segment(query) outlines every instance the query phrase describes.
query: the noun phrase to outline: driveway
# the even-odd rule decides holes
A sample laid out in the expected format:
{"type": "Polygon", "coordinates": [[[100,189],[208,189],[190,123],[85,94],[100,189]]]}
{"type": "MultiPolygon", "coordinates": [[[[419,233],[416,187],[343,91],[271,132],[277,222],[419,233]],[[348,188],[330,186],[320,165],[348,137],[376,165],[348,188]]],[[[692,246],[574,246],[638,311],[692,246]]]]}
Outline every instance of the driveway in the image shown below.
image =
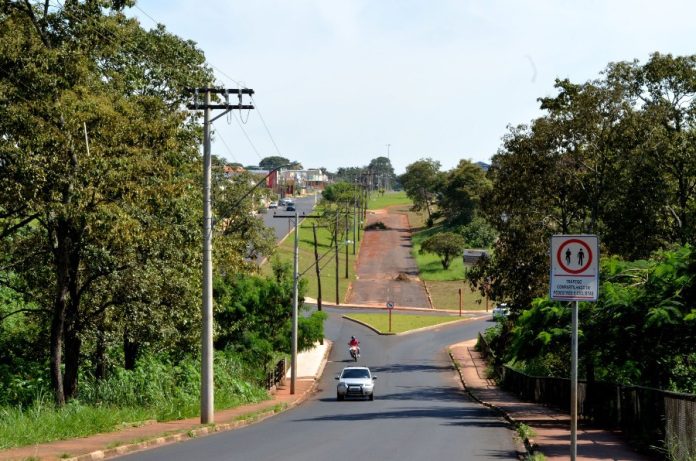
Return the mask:
{"type": "Polygon", "coordinates": [[[365,231],[357,263],[357,280],[353,281],[346,300],[347,304],[374,304],[386,307],[387,300],[394,302],[396,307],[415,307],[428,308],[432,307],[422,282],[418,277],[418,269],[415,261],[411,254],[411,231],[407,215],[396,211],[397,206],[368,213],[367,225],[380,221],[386,225],[388,229],[365,231]]]}

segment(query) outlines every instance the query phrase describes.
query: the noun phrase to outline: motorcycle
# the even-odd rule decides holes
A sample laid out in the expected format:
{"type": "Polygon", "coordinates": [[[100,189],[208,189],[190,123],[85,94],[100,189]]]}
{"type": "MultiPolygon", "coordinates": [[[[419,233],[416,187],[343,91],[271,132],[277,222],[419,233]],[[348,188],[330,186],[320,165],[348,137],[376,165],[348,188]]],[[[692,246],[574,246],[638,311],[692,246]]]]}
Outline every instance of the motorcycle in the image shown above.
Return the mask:
{"type": "Polygon", "coordinates": [[[349,351],[351,358],[356,362],[357,362],[360,355],[358,346],[350,346],[349,351]]]}

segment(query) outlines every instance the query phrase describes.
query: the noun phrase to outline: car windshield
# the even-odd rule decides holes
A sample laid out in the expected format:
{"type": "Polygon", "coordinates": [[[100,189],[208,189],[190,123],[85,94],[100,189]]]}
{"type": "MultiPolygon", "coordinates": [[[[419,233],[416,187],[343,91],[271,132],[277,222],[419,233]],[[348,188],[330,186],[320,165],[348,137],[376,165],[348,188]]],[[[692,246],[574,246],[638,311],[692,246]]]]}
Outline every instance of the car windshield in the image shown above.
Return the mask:
{"type": "Polygon", "coordinates": [[[342,378],[352,379],[359,378],[369,378],[370,376],[369,371],[364,369],[352,369],[348,370],[344,370],[342,376],[342,378]]]}

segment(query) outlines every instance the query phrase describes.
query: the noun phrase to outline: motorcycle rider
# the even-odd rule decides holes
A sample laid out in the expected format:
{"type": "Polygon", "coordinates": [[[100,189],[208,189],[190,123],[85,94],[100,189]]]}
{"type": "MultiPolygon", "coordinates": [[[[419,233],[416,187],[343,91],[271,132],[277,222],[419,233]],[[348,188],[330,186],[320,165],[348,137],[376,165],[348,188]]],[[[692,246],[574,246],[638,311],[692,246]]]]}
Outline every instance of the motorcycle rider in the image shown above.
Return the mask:
{"type": "Polygon", "coordinates": [[[348,344],[350,348],[355,347],[356,347],[357,352],[358,356],[360,355],[360,351],[359,342],[355,337],[356,336],[351,336],[351,339],[348,344]]]}

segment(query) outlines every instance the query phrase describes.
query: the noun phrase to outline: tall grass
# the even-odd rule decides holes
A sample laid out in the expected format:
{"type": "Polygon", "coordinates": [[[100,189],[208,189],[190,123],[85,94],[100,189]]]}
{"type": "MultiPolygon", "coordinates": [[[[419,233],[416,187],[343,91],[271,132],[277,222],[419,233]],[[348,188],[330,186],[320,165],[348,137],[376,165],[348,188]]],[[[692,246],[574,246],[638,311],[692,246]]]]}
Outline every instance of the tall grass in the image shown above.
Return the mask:
{"type": "MultiPolygon", "coordinates": [[[[163,421],[198,416],[200,407],[200,360],[189,357],[175,364],[155,357],[144,357],[133,371],[119,370],[106,380],[98,381],[86,376],[80,382],[79,396],[63,408],[54,407],[50,394],[39,393],[30,407],[0,407],[0,449],[8,448],[117,430],[122,424],[152,419],[163,421]]],[[[252,371],[248,370],[236,356],[224,352],[217,352],[215,356],[215,409],[222,409],[259,401],[269,398],[266,390],[249,381],[252,371]]]]}

